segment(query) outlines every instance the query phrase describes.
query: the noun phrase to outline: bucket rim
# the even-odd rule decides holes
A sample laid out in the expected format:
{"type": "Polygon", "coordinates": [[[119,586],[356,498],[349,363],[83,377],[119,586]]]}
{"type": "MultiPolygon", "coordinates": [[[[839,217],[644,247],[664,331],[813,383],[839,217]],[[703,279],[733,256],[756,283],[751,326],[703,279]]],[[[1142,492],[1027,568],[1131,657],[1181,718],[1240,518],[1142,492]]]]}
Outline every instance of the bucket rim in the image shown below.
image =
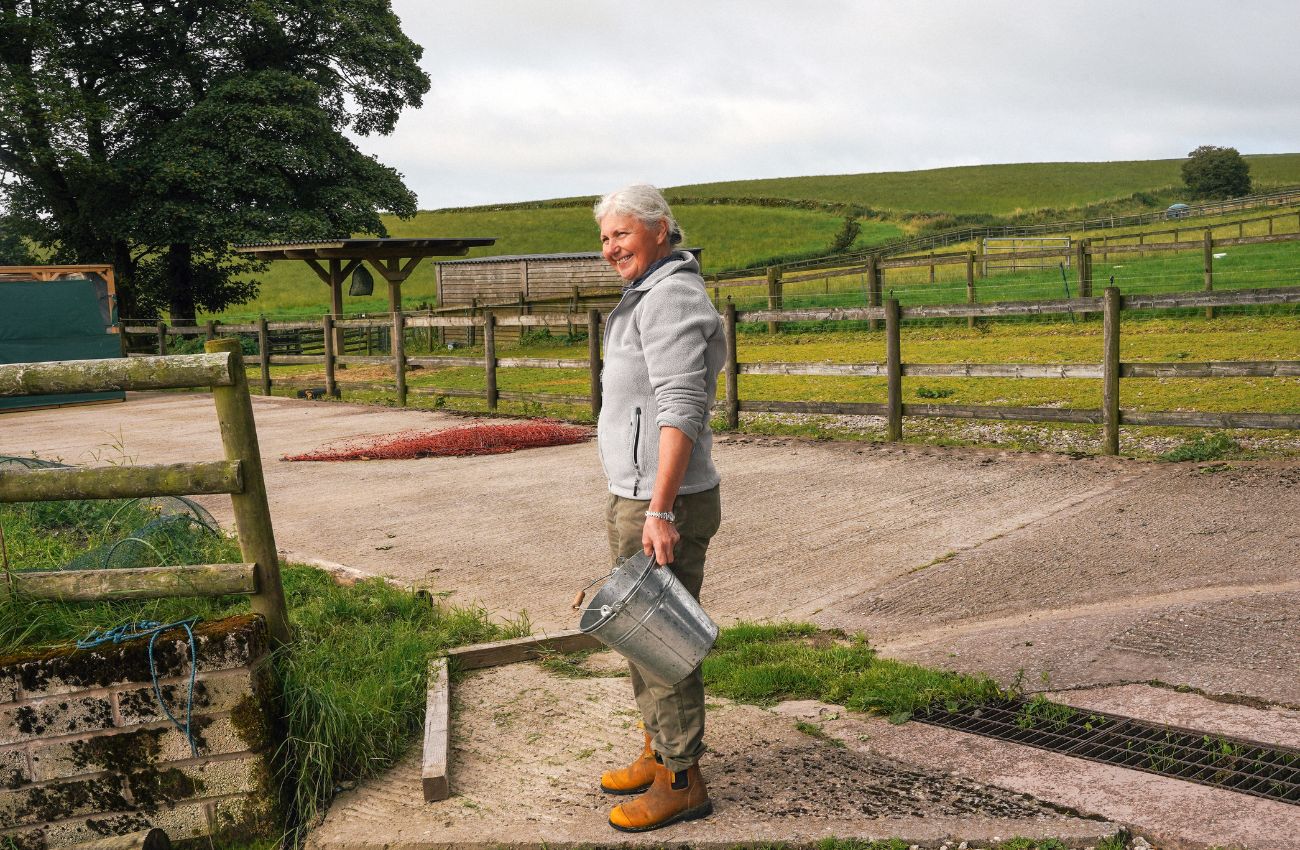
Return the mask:
{"type": "MultiPolygon", "coordinates": [[[[622,605],[637,594],[641,587],[647,580],[653,570],[666,567],[661,566],[650,556],[645,556],[649,562],[648,567],[639,574],[632,585],[624,595],[610,606],[622,605]]],[[[579,629],[584,633],[591,634],[622,613],[623,607],[613,610],[606,614],[602,613],[598,619],[589,626],[583,626],[580,618],[579,629]]],[[[611,580],[616,572],[636,559],[637,555],[645,555],[642,551],[627,558],[606,577],[605,582],[611,580]]],[[[604,588],[604,583],[593,597],[593,604],[595,599],[604,588]]],[[[594,606],[589,606],[586,610],[600,610],[594,606]]]]}

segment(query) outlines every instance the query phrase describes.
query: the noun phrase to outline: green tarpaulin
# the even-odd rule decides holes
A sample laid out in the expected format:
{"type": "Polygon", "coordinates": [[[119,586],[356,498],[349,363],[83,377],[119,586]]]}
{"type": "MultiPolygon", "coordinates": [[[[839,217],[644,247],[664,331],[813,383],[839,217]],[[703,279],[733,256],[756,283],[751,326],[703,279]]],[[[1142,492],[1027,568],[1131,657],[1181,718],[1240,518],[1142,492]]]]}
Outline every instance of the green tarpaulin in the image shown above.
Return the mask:
{"type": "MultiPolygon", "coordinates": [[[[116,358],[121,356],[119,336],[107,332],[113,321],[106,284],[102,280],[64,279],[52,281],[0,281],[0,363],[116,358]]],[[[0,398],[0,410],[58,405],[103,400],[123,400],[124,392],[112,392],[0,398]]]]}

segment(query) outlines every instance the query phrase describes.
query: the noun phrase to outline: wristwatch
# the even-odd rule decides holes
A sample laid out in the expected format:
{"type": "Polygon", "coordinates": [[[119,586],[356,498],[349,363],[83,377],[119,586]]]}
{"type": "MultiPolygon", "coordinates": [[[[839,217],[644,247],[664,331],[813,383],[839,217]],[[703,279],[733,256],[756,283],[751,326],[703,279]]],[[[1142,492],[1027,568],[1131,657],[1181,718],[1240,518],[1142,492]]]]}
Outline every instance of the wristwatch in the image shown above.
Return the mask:
{"type": "Polygon", "coordinates": [[[660,519],[670,523],[675,523],[675,514],[671,511],[652,511],[648,510],[644,513],[647,518],[651,517],[660,519]]]}

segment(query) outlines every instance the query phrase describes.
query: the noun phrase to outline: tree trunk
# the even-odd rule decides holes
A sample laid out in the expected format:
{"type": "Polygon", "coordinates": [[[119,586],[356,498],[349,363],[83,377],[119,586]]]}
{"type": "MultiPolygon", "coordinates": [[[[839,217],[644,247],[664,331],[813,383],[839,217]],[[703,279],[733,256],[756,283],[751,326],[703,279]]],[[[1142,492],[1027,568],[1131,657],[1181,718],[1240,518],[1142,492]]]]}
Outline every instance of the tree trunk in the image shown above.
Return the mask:
{"type": "Polygon", "coordinates": [[[157,318],[156,311],[148,310],[142,307],[138,295],[136,271],[138,264],[132,257],[130,247],[126,241],[118,240],[113,243],[113,262],[115,275],[116,302],[118,318],[138,322],[154,323],[157,318]]]}
{"type": "Polygon", "coordinates": [[[197,324],[193,284],[192,249],[188,243],[174,243],[169,246],[166,260],[165,281],[171,324],[175,326],[192,326],[197,324]]]}

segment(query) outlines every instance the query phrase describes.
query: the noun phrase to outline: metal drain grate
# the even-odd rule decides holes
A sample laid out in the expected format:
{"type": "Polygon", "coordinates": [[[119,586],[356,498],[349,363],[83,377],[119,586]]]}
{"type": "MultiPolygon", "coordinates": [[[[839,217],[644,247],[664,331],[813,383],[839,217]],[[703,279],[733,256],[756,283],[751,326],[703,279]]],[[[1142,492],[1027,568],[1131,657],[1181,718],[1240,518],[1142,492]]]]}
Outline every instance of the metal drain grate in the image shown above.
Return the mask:
{"type": "Polygon", "coordinates": [[[977,734],[1103,763],[1111,764],[1300,806],[1300,750],[1136,720],[1127,717],[1072,708],[1039,700],[1020,701],[948,711],[935,706],[915,714],[916,721],[977,734]]]}

